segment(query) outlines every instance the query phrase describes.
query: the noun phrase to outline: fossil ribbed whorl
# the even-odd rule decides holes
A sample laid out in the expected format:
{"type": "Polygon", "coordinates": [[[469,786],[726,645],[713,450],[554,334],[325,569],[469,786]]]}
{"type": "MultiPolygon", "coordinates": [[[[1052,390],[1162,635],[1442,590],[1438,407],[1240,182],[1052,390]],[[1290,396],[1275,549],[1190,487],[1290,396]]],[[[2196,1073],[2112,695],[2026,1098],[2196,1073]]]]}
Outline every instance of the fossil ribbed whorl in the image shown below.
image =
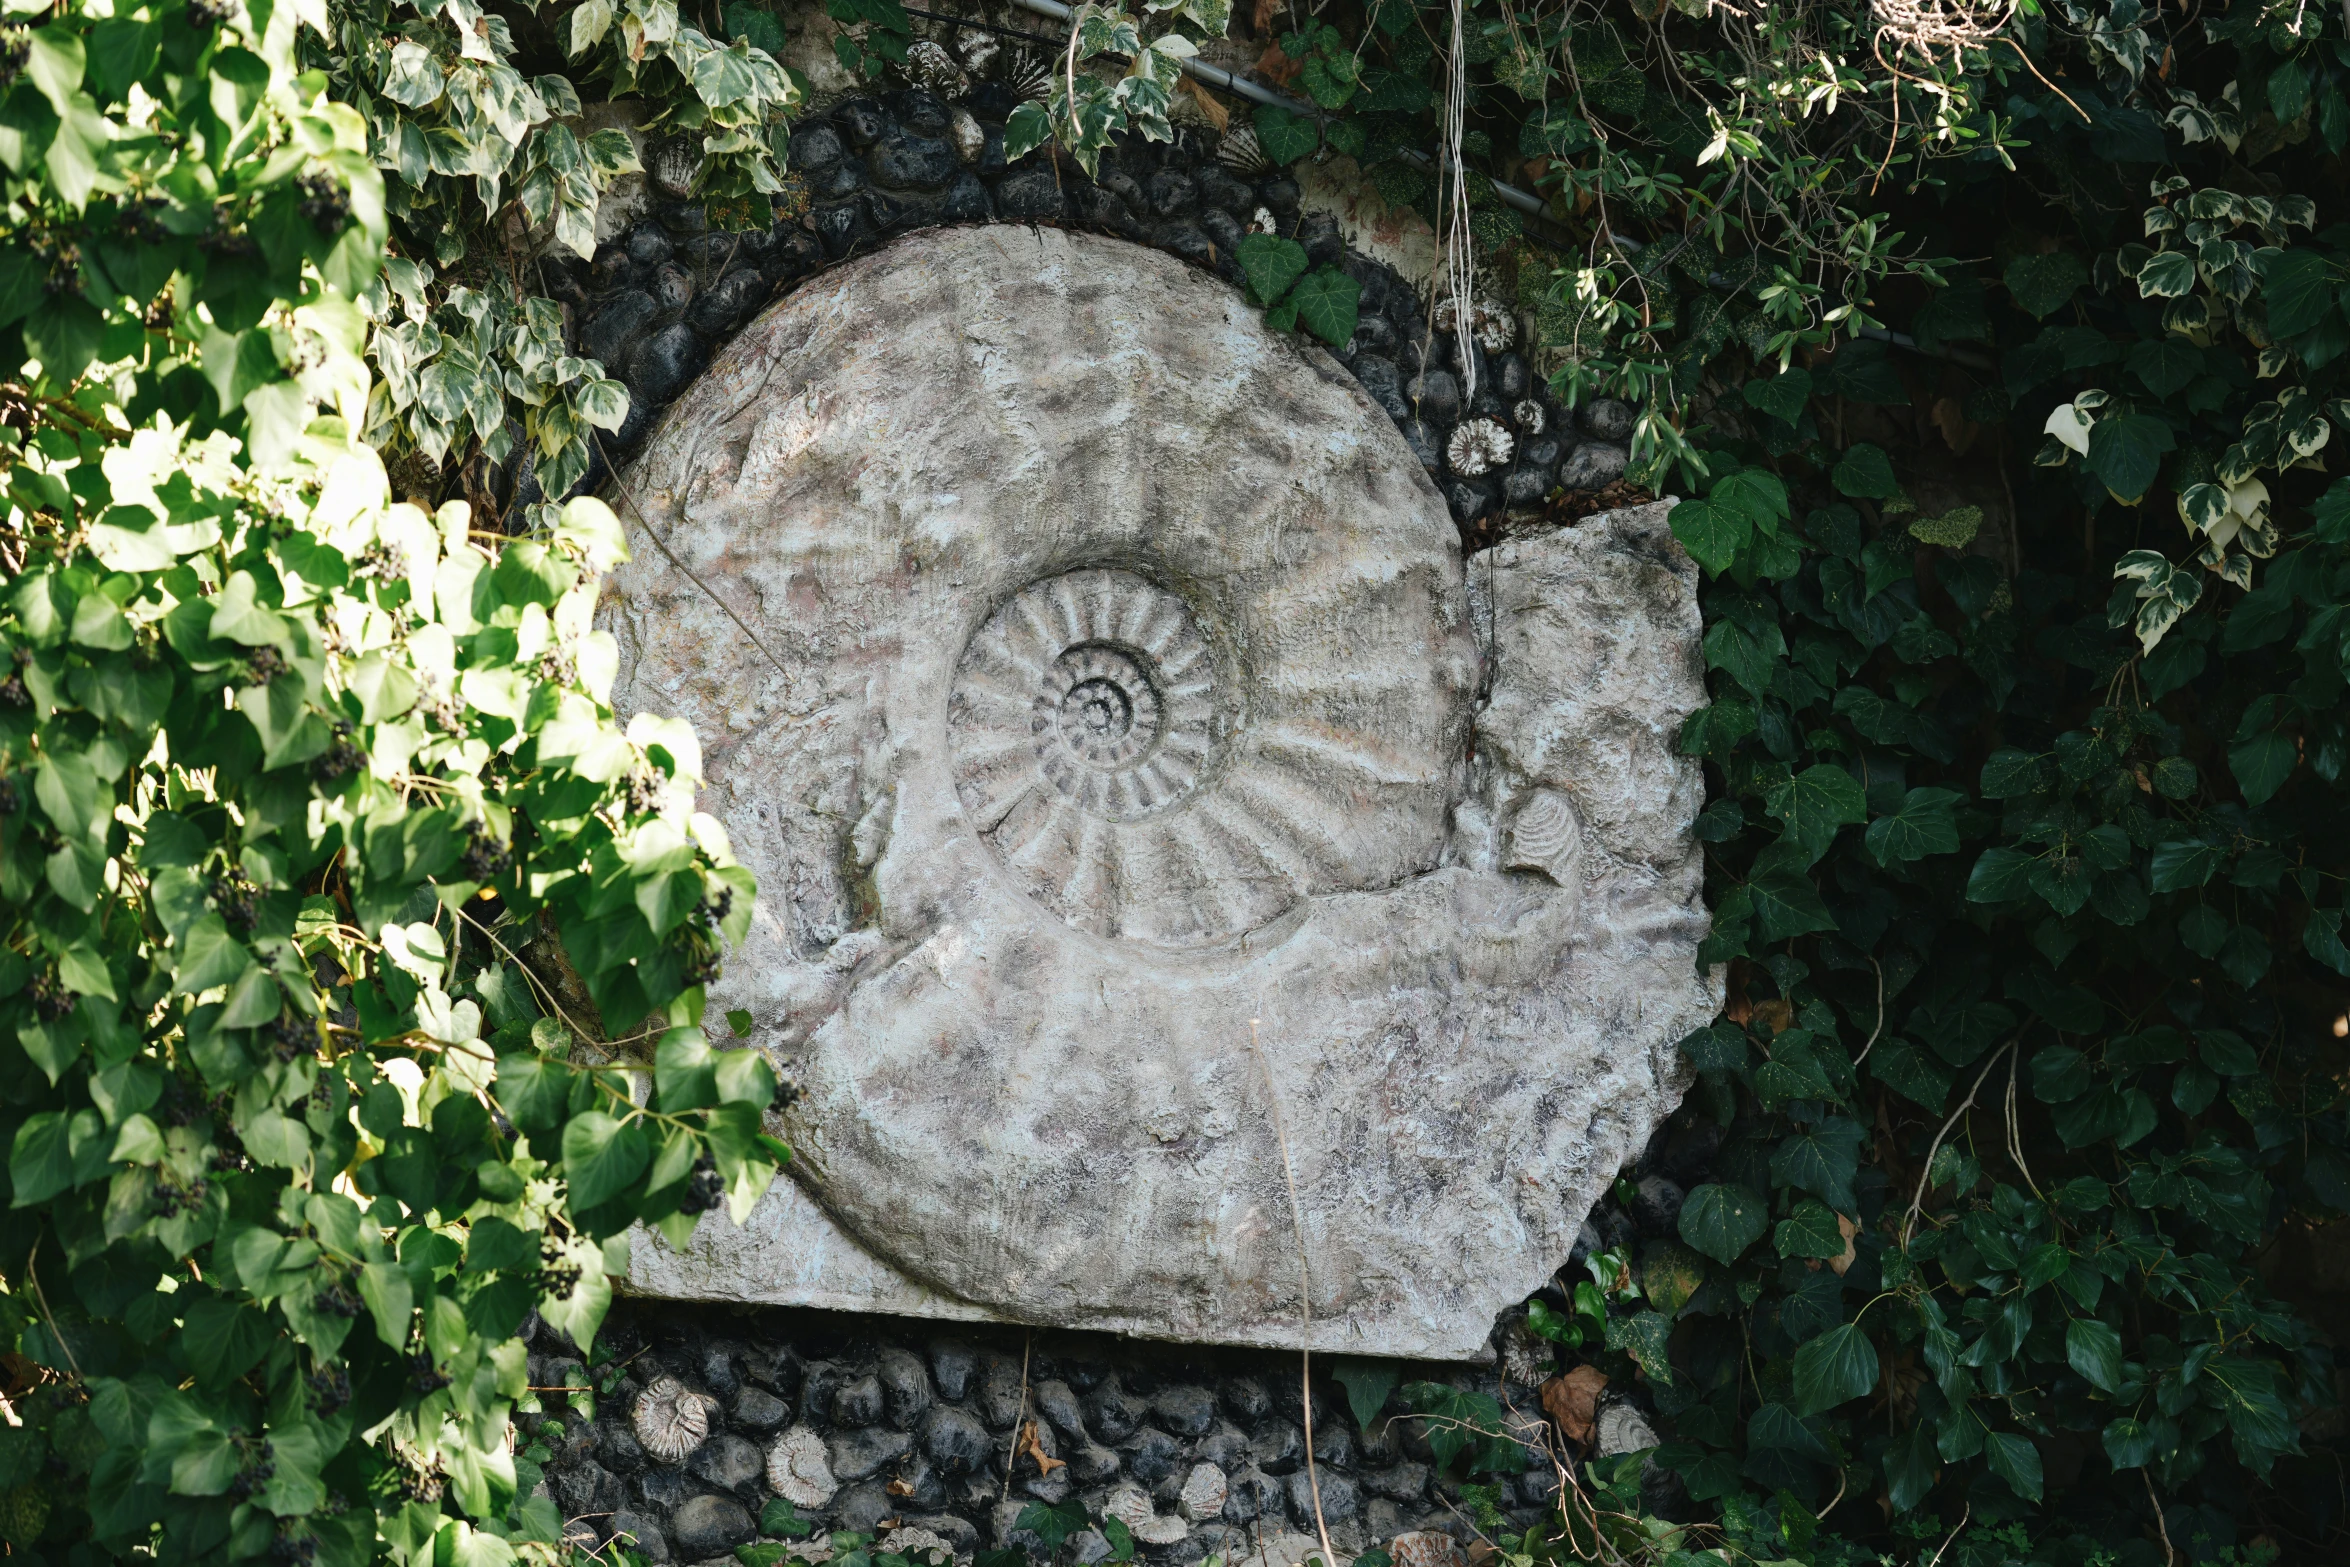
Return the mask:
{"type": "MultiPolygon", "coordinates": [[[[813,278],[736,337],[653,430],[625,484],[640,548],[612,581],[618,708],[681,716],[703,741],[706,809],[759,880],[750,935],[712,991],[803,1086],[775,1128],[792,1142],[790,1173],[836,1227],[725,1274],[722,1292],[853,1307],[884,1262],[934,1309],[1242,1342],[1293,1342],[1301,1330],[1289,1171],[1313,1238],[1313,1342],[1443,1358],[1482,1343],[1495,1313],[1566,1257],[1590,1197],[1654,1131],[1679,1038],[1712,1012],[1695,974],[1697,862],[1682,845],[1699,786],[1669,743],[1703,693],[1690,565],[1658,516],[1630,530],[1587,522],[1536,596],[1492,578],[1493,615],[1473,621],[1457,529],[1424,467],[1362,386],[1315,344],[1273,331],[1233,287],[1161,253],[1094,235],[1000,226],[921,232],[813,278]],[[1475,627],[1528,648],[1486,681],[1475,627]],[[1552,652],[1571,629],[1591,651],[1552,652]]],[[[784,1443],[770,1478],[812,1494],[829,1486],[816,1445],[784,1443]]]]}
{"type": "Polygon", "coordinates": [[[632,1412],[632,1426],[640,1446],[660,1463],[678,1464],[700,1447],[709,1433],[709,1414],[715,1402],[683,1386],[678,1380],[666,1376],[656,1379],[637,1397],[632,1412]]]}

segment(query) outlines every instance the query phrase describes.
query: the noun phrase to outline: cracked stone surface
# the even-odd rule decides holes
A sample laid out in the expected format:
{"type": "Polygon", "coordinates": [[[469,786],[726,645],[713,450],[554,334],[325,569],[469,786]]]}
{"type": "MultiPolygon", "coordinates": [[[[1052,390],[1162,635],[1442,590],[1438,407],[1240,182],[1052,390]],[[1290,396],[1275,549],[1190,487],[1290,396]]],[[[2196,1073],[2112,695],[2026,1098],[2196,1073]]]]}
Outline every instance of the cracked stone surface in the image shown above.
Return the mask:
{"type": "Polygon", "coordinates": [[[713,1214],[685,1255],[640,1237],[633,1285],[656,1294],[1006,1319],[1185,1339],[1456,1359],[1480,1350],[1496,1313],[1563,1263],[1589,1207],[1679,1099],[1678,1039],[1713,1013],[1719,984],[1698,976],[1701,776],[1671,741],[1703,696],[1694,569],[1650,506],[1464,558],[1446,506],[1388,419],[1321,349],[1273,333],[1226,288],[1161,254],[1094,235],[996,228],[920,233],[809,284],[746,330],[664,418],[628,479],[634,562],[615,576],[605,618],[624,646],[615,703],[686,716],[703,738],[710,809],[762,885],[752,933],[712,998],[753,1012],[756,1044],[794,1067],[806,1093],[779,1128],[798,1151],[791,1174],[742,1230],[713,1214]]]}

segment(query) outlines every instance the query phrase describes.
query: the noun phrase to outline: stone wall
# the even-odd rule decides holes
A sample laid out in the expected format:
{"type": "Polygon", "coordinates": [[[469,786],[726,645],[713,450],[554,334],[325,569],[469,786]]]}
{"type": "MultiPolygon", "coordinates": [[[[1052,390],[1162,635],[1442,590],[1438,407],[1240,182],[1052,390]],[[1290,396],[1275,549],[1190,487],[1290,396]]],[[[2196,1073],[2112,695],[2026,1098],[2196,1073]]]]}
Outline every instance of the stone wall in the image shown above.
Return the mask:
{"type": "MultiPolygon", "coordinates": [[[[576,347],[630,387],[630,418],[604,445],[613,461],[626,461],[670,404],[708,366],[715,350],[776,297],[835,264],[920,228],[991,222],[1052,225],[1110,234],[1162,249],[1238,285],[1237,244],[1252,228],[1296,238],[1315,263],[1341,266],[1362,285],[1360,326],[1338,356],[1402,433],[1466,532],[1488,534],[1508,510],[1530,511],[1555,491],[1598,493],[1621,480],[1633,415],[1625,404],[1601,400],[1572,413],[1557,406],[1521,351],[1521,322],[1491,303],[1474,315],[1474,395],[1449,321],[1431,322],[1414,283],[1345,244],[1336,216],[1307,208],[1291,172],[1265,166],[1250,137],[1186,128],[1168,145],[1123,137],[1093,178],[1043,149],[1013,164],[1003,157],[1003,122],[1020,100],[1014,85],[981,78],[951,102],[919,87],[845,100],[801,124],[789,143],[795,212],[762,231],[714,232],[707,208],[688,196],[698,156],[683,137],[648,142],[642,216],[586,261],[557,250],[540,261],[546,287],[572,310],[576,347]]],[[[514,476],[516,499],[539,498],[526,469],[514,476]]],[[[601,487],[609,471],[599,460],[582,485],[601,487]]]]}

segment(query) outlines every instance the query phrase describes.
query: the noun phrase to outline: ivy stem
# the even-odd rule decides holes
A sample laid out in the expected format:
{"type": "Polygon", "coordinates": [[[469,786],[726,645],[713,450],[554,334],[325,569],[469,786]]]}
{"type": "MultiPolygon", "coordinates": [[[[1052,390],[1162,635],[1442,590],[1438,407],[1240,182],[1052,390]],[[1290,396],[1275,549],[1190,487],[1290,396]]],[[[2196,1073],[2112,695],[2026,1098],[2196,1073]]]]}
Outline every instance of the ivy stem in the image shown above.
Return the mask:
{"type": "Polygon", "coordinates": [[[1927,1150],[1913,1199],[1906,1213],[1899,1239],[1900,1244],[1905,1251],[1921,1210],[1925,1191],[1930,1180],[1934,1157],[1951,1130],[1974,1105],[1981,1087],[2002,1056],[2014,1050],[2021,1039],[2017,1036],[2011,1039],[1996,1052],[1978,1075],[1965,1100],[1954,1110],[1938,1132],[1927,1150]]]}

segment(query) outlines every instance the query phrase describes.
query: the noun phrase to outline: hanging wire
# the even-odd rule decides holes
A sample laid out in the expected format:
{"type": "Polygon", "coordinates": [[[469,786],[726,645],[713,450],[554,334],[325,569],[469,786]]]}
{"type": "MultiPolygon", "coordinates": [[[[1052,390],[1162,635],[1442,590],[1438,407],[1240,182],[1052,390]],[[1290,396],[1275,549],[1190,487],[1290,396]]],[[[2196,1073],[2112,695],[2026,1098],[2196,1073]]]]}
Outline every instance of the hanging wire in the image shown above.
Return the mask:
{"type": "Polygon", "coordinates": [[[1472,293],[1474,256],[1463,154],[1467,89],[1464,35],[1464,0],[1451,0],[1450,28],[1440,174],[1450,182],[1445,217],[1443,290],[1453,313],[1452,330],[1462,374],[1461,403],[1466,408],[1477,392],[1472,293]]]}

